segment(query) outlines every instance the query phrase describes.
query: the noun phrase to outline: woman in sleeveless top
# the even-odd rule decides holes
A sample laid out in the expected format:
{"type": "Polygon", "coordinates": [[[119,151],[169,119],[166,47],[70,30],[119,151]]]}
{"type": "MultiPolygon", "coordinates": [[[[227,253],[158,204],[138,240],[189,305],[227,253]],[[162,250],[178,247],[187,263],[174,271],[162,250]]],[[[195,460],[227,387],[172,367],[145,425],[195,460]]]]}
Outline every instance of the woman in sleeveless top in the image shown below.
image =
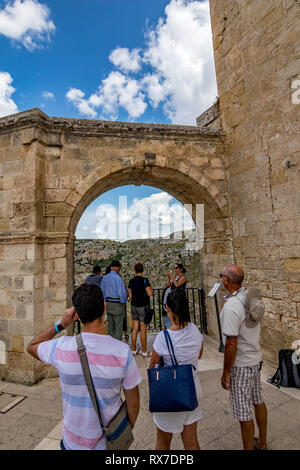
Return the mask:
{"type": "Polygon", "coordinates": [[[184,292],[185,292],[185,288],[187,283],[187,279],[185,275],[186,271],[186,270],[181,263],[176,263],[174,268],[175,272],[175,277],[173,274],[172,270],[169,270],[168,275],[169,286],[170,286],[172,290],[178,290],[184,292]]]}
{"type": "MultiPolygon", "coordinates": [[[[171,323],[171,327],[168,331],[173,345],[176,359],[180,365],[187,364],[192,364],[197,369],[193,372],[198,404],[198,405],[193,411],[171,412],[157,412],[153,413],[153,420],[157,428],[157,437],[156,450],[170,450],[171,441],[174,433],[180,433],[185,450],[200,450],[197,434],[197,426],[198,422],[202,417],[202,407],[201,402],[202,394],[202,390],[199,377],[197,370],[198,360],[201,356],[203,351],[203,337],[196,325],[190,321],[190,318],[187,299],[184,293],[175,289],[168,294],[166,307],[171,323]]],[[[152,350],[152,355],[149,368],[153,368],[157,366],[162,358],[165,366],[172,365],[171,359],[163,331],[156,336],[152,350]]]]}
{"type": "Polygon", "coordinates": [[[171,322],[166,313],[165,309],[166,299],[169,292],[179,291],[185,293],[185,288],[187,283],[187,279],[185,275],[186,270],[181,263],[176,263],[174,268],[175,272],[175,277],[173,274],[172,270],[169,270],[168,275],[168,282],[169,288],[166,292],[163,301],[164,310],[163,317],[163,321],[165,329],[171,328],[171,322]]]}

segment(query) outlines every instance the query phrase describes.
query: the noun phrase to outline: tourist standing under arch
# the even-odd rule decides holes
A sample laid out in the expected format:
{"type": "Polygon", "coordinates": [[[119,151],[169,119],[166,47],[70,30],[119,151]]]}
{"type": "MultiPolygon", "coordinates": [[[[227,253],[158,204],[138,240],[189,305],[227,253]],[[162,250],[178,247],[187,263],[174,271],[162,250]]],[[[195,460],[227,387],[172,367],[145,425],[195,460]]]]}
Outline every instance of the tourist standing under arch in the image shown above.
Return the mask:
{"type": "MultiPolygon", "coordinates": [[[[169,318],[171,322],[171,327],[168,331],[174,348],[174,354],[179,365],[191,364],[195,367],[194,376],[198,405],[193,411],[171,412],[157,412],[153,413],[153,420],[157,428],[157,439],[156,450],[170,450],[171,441],[174,433],[180,433],[185,450],[199,450],[200,448],[197,436],[197,423],[202,417],[202,408],[201,404],[202,392],[198,373],[197,372],[198,359],[200,359],[203,351],[203,337],[196,325],[190,321],[190,318],[187,299],[183,292],[174,290],[168,294],[166,307],[169,318]]],[[[164,366],[171,366],[172,362],[163,330],[157,336],[153,345],[151,358],[149,368],[157,367],[162,357],[164,366]]]]}
{"type": "Polygon", "coordinates": [[[137,263],[135,266],[135,270],[136,276],[130,280],[128,287],[130,302],[131,300],[131,312],[133,323],[132,338],[131,347],[133,356],[138,353],[137,343],[137,335],[140,330],[140,337],[142,349],[141,353],[143,357],[148,357],[149,353],[147,351],[147,326],[145,323],[145,317],[146,309],[149,303],[149,299],[153,294],[153,290],[148,278],[142,276],[144,269],[142,263],[137,263]]]}
{"type": "Polygon", "coordinates": [[[106,305],[106,309],[108,324],[108,331],[109,335],[121,341],[122,339],[123,327],[124,313],[127,300],[127,293],[125,285],[119,273],[121,268],[121,263],[117,260],[113,260],[111,264],[111,271],[102,278],[101,287],[106,305]]]}
{"type": "Polygon", "coordinates": [[[166,303],[168,294],[173,290],[177,290],[181,291],[185,293],[185,288],[187,283],[187,279],[185,274],[186,270],[181,263],[176,263],[174,268],[175,274],[174,276],[171,268],[168,273],[168,284],[169,288],[165,289],[163,296],[163,322],[166,329],[171,328],[171,322],[167,314],[166,309],[166,303]]]}
{"type": "Polygon", "coordinates": [[[186,269],[184,267],[181,263],[176,263],[174,267],[175,275],[174,277],[173,273],[174,272],[170,269],[168,273],[168,283],[171,288],[171,289],[175,289],[181,291],[185,293],[186,283],[187,285],[187,279],[185,273],[186,273],[186,269]]]}

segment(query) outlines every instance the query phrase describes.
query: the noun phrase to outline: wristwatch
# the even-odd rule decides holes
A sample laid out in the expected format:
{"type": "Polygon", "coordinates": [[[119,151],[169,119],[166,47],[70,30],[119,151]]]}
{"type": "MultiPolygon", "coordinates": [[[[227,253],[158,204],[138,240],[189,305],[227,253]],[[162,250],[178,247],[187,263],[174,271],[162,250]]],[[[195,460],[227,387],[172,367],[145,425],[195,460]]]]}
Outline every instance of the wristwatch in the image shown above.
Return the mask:
{"type": "Polygon", "coordinates": [[[60,319],[57,321],[56,321],[54,325],[55,329],[58,333],[65,329],[62,325],[61,322],[62,324],[62,320],[60,319]]]}

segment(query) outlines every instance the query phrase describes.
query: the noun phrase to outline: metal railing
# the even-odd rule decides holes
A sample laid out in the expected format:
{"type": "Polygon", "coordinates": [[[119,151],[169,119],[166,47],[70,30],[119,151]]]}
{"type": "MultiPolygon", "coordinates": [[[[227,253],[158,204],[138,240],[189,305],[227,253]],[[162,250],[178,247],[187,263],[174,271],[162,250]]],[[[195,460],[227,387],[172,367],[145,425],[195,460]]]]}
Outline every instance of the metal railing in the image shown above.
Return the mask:
{"type": "MultiPolygon", "coordinates": [[[[207,319],[205,301],[205,293],[203,288],[197,288],[189,287],[185,289],[187,298],[189,305],[190,317],[191,321],[197,325],[201,332],[207,334],[207,319]]],[[[164,288],[153,288],[153,295],[150,299],[151,309],[152,307],[154,311],[152,320],[148,327],[149,330],[159,331],[164,328],[163,317],[166,313],[164,312],[163,305],[163,298],[164,288]]]]}
{"type": "MultiPolygon", "coordinates": [[[[207,318],[205,302],[205,293],[203,288],[199,288],[187,287],[185,290],[189,305],[190,317],[191,321],[196,324],[202,333],[208,334],[207,327],[207,318]]],[[[153,331],[161,331],[164,327],[163,317],[165,314],[163,307],[163,295],[165,288],[153,288],[153,294],[150,298],[150,305],[154,311],[152,320],[148,326],[148,330],[153,331]]],[[[78,334],[81,330],[79,321],[76,321],[73,330],[73,334],[78,334]]],[[[127,319],[129,315],[127,308],[127,319]]],[[[127,322],[128,326],[129,328],[129,322],[127,322]]]]}

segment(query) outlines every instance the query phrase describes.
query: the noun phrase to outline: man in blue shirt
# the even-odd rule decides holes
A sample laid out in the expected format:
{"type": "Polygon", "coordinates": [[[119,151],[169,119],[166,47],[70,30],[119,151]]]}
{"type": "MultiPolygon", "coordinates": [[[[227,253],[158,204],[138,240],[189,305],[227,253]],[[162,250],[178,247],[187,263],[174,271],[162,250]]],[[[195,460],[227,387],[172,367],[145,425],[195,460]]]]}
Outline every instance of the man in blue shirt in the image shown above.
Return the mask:
{"type": "Polygon", "coordinates": [[[106,310],[108,322],[108,334],[114,338],[122,341],[123,323],[127,299],[127,293],[125,285],[120,275],[119,274],[121,266],[118,260],[114,260],[111,264],[111,272],[103,277],[101,284],[101,288],[106,304],[106,310]]]}

